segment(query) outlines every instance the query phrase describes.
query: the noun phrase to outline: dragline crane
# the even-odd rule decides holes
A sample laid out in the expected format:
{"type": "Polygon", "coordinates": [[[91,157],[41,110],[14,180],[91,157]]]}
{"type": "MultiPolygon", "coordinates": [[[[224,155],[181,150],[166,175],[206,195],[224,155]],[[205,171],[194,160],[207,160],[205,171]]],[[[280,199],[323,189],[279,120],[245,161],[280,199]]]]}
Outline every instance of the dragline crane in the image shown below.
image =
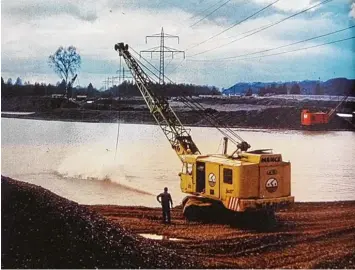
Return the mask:
{"type": "Polygon", "coordinates": [[[247,151],[250,145],[244,141],[237,144],[237,150],[229,156],[227,152],[227,139],[225,139],[225,146],[222,154],[213,154],[203,155],[193,141],[189,130],[185,128],[165,98],[158,94],[152,81],[128,50],[128,44],[118,43],[113,47],[125,61],[132,74],[138,88],[155,120],[160,127],[183,164],[183,170],[179,173],[181,191],[190,195],[183,200],[183,213],[189,219],[198,219],[200,214],[220,206],[236,212],[271,209],[293,203],[295,198],[291,194],[291,164],[282,160],[281,154],[275,154],[269,149],[247,151]]]}
{"type": "Polygon", "coordinates": [[[303,127],[318,126],[327,124],[332,120],[336,113],[339,108],[344,104],[348,97],[349,96],[344,96],[340,101],[335,108],[333,108],[327,112],[317,112],[311,111],[307,109],[302,110],[301,115],[301,124],[303,127]]]}

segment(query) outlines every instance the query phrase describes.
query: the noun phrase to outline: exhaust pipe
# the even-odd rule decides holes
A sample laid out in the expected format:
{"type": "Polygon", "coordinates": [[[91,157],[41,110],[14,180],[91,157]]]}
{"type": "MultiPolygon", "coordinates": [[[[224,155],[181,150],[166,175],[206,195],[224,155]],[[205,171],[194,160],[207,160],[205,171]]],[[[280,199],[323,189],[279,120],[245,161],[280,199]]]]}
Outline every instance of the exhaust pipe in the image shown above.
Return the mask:
{"type": "Polygon", "coordinates": [[[222,138],[224,139],[223,148],[223,154],[226,155],[227,155],[228,142],[228,138],[226,137],[222,138]]]}

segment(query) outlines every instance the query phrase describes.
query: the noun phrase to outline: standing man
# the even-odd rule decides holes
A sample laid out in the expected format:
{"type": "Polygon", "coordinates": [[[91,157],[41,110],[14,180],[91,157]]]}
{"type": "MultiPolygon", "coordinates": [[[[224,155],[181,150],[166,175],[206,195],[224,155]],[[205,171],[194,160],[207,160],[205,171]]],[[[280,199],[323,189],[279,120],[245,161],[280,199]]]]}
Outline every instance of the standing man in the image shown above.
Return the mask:
{"type": "Polygon", "coordinates": [[[166,223],[171,223],[170,207],[170,203],[172,208],[173,206],[173,202],[170,193],[168,193],[168,188],[166,187],[165,186],[164,190],[165,191],[157,196],[157,201],[162,204],[163,222],[166,223]]]}

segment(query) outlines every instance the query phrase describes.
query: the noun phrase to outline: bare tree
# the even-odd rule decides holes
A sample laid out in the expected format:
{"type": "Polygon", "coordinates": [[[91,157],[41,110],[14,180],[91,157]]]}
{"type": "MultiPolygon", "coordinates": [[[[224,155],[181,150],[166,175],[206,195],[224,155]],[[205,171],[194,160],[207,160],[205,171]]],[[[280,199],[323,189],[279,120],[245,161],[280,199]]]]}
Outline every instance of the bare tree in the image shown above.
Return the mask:
{"type": "MultiPolygon", "coordinates": [[[[63,48],[61,45],[54,54],[49,56],[49,64],[60,77],[61,78],[65,81],[66,89],[68,86],[68,81],[70,76],[74,77],[76,73],[80,68],[81,62],[81,58],[79,54],[77,52],[75,47],[74,46],[70,46],[67,48],[63,48]]],[[[67,88],[66,90],[66,97],[67,95],[67,88]]]]}

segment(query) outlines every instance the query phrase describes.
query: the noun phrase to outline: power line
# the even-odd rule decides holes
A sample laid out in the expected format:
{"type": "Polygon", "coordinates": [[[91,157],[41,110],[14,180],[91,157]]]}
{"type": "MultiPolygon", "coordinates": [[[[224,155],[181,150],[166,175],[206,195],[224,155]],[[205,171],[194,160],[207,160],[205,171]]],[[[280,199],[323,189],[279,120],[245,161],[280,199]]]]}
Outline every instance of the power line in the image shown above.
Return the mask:
{"type": "Polygon", "coordinates": [[[219,1],[216,3],[215,3],[202,11],[202,12],[196,14],[190,17],[190,19],[192,19],[196,17],[200,14],[202,14],[212,8],[218,5],[218,4],[223,2],[225,0],[221,0],[219,1]]]}
{"type": "Polygon", "coordinates": [[[306,47],[289,51],[277,53],[271,54],[270,55],[258,56],[241,59],[241,60],[245,60],[257,58],[273,56],[278,55],[290,53],[298,51],[310,49],[319,47],[331,44],[338,43],[344,41],[350,40],[355,38],[355,36],[347,38],[338,40],[325,43],[312,46],[308,47],[306,47]]]}
{"type": "MultiPolygon", "coordinates": [[[[255,31],[256,31],[263,28],[264,27],[266,26],[261,26],[256,28],[255,28],[244,32],[240,34],[234,36],[226,37],[226,39],[229,39],[241,36],[242,35],[255,31]]],[[[270,25],[273,23],[269,24],[270,25]]]]}
{"type": "Polygon", "coordinates": [[[238,39],[235,39],[225,44],[217,46],[217,47],[192,55],[189,57],[195,57],[195,56],[203,54],[210,51],[218,49],[231,44],[237,41],[241,40],[245,38],[253,35],[260,32],[272,27],[278,24],[303,13],[320,5],[328,3],[334,0],[326,0],[324,1],[319,3],[312,6],[301,11],[291,15],[274,23],[268,25],[264,27],[245,36],[238,39]]]}
{"type": "Polygon", "coordinates": [[[209,61],[215,61],[233,59],[243,57],[256,54],[263,53],[279,49],[302,43],[316,39],[338,33],[348,30],[355,27],[355,25],[349,27],[335,31],[325,34],[314,37],[299,41],[289,44],[281,46],[274,48],[264,50],[251,53],[250,53],[239,55],[229,57],[214,59],[209,60],[207,59],[205,60],[209,61]]]}
{"type": "Polygon", "coordinates": [[[185,62],[186,58],[185,58],[183,59],[182,60],[171,72],[171,73],[175,72],[182,64],[184,60],[185,62]]]}
{"type": "MultiPolygon", "coordinates": [[[[140,61],[132,55],[131,55],[135,60],[138,63],[147,70],[155,77],[159,80],[160,80],[160,76],[158,76],[153,72],[146,66],[140,61]]],[[[132,50],[134,52],[144,60],[148,63],[155,69],[159,72],[161,72],[156,68],[147,60],[143,57],[140,56],[140,54],[131,47],[130,46],[130,50],[132,50]]],[[[150,76],[146,73],[146,74],[149,79],[155,83],[158,83],[158,81],[157,81],[150,76]]]]}
{"type": "Polygon", "coordinates": [[[167,68],[173,60],[173,58],[171,58],[169,62],[165,65],[164,70],[168,69],[167,68]]]}
{"type": "Polygon", "coordinates": [[[244,19],[238,22],[227,28],[215,35],[199,43],[194,45],[186,50],[186,51],[190,49],[194,48],[200,45],[205,43],[210,40],[218,36],[234,27],[242,23],[256,15],[260,13],[271,6],[280,1],[281,0],[277,0],[272,3],[261,9],[244,19]]]}
{"type": "Polygon", "coordinates": [[[203,20],[208,17],[215,12],[231,1],[232,0],[228,0],[221,5],[212,11],[196,22],[189,26],[192,27],[194,26],[203,20]]]}
{"type": "MultiPolygon", "coordinates": [[[[237,138],[241,141],[243,142],[244,141],[236,132],[226,125],[221,123],[214,115],[207,113],[203,113],[202,116],[210,123],[215,127],[225,136],[229,138],[231,142],[238,146],[238,142],[236,142],[233,138],[233,136],[237,138]],[[229,132],[231,135],[225,132],[229,132]],[[226,131],[222,130],[223,129],[227,130],[226,131]]],[[[183,98],[183,103],[191,109],[196,109],[201,112],[205,112],[205,108],[198,102],[192,99],[185,96],[181,96],[182,100],[183,98]]],[[[152,73],[157,77],[157,75],[156,75],[141,62],[136,59],[132,56],[137,62],[148,70],[152,73]]],[[[159,70],[147,60],[143,57],[141,58],[148,63],[154,69],[159,72],[159,70]]],[[[170,81],[170,83],[174,83],[169,77],[166,76],[164,77],[170,81]]],[[[138,54],[132,47],[131,49],[137,54],[138,54]]]]}
{"type": "MultiPolygon", "coordinates": [[[[258,58],[268,57],[273,56],[285,54],[300,51],[315,48],[331,44],[338,43],[344,41],[350,40],[355,38],[355,36],[347,38],[338,40],[337,40],[325,43],[302,48],[296,49],[289,51],[277,53],[266,55],[250,57],[238,59],[235,60],[248,60],[258,58]]],[[[200,62],[211,61],[209,60],[186,60],[189,61],[202,61],[200,62]]]]}

